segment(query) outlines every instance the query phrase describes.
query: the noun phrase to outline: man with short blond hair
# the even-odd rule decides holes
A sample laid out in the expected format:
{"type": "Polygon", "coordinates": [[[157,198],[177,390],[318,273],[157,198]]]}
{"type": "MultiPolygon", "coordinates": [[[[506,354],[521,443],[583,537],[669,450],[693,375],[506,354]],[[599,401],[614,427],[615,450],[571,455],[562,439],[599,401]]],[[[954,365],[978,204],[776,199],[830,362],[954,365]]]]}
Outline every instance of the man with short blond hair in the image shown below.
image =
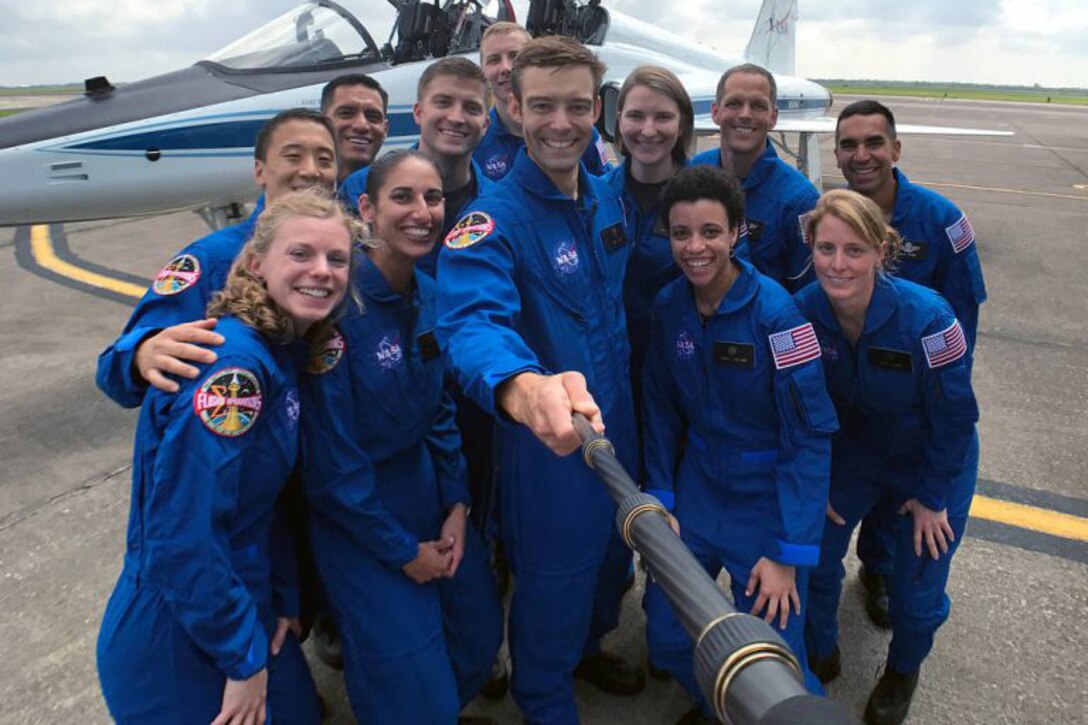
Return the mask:
{"type": "MultiPolygon", "coordinates": [[[[441,175],[446,204],[443,237],[459,217],[462,208],[490,187],[491,182],[473,160],[473,151],[477,148],[489,122],[487,110],[491,97],[487,82],[479,67],[467,58],[452,56],[433,61],[422,73],[417,84],[417,98],[412,115],[421,129],[417,148],[436,163],[441,175]]],[[[363,168],[350,175],[341,185],[340,196],[347,208],[357,213],[359,197],[366,192],[368,168],[363,168]]],[[[441,245],[436,245],[431,253],[417,261],[416,267],[434,277],[441,245]]]]}
{"type": "MultiPolygon", "coordinates": [[[[511,115],[510,106],[512,95],[511,78],[515,59],[519,51],[532,39],[526,28],[512,22],[502,21],[491,25],[482,36],[480,47],[480,64],[494,94],[495,104],[490,113],[490,123],[487,133],[474,154],[474,159],[491,180],[501,179],[510,170],[518,150],[524,146],[524,136],[520,123],[511,115]]],[[[594,127],[592,134],[592,143],[583,151],[582,161],[590,173],[600,176],[611,168],[602,139],[594,127]]]]}

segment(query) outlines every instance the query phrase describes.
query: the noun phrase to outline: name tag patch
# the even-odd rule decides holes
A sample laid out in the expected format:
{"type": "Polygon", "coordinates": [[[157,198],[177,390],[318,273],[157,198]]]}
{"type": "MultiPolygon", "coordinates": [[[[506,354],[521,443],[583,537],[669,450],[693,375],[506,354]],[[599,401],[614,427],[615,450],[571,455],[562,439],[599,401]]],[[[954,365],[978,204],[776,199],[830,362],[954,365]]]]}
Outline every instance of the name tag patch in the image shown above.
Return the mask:
{"type": "Polygon", "coordinates": [[[912,372],[912,358],[910,352],[886,348],[870,347],[868,355],[870,364],[875,368],[904,372],[912,372]]]}
{"type": "Polygon", "coordinates": [[[748,218],[744,221],[746,221],[747,234],[749,242],[753,244],[757,243],[761,240],[764,228],[764,223],[748,218]]]}
{"type": "Polygon", "coordinates": [[[904,260],[911,261],[922,261],[926,259],[928,255],[928,242],[905,240],[901,246],[899,258],[904,260]]]}
{"type": "Polygon", "coordinates": [[[602,230],[601,235],[602,242],[608,252],[612,252],[621,248],[627,244],[627,236],[624,227],[621,223],[617,223],[602,230]]]}
{"type": "Polygon", "coordinates": [[[754,369],[755,358],[754,345],[749,343],[744,343],[721,341],[715,341],[713,347],[715,361],[719,364],[731,367],[754,369]]]}
{"type": "Polygon", "coordinates": [[[417,338],[417,342],[420,352],[423,361],[430,361],[440,356],[440,349],[433,329],[420,334],[417,338]]]}

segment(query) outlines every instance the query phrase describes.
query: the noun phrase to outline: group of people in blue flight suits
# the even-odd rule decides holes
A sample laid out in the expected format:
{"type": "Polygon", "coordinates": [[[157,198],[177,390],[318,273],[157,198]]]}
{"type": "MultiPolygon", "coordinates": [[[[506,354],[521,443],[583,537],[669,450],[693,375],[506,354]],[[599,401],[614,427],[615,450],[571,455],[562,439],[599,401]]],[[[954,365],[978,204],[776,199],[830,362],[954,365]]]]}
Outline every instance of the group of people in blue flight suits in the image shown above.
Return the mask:
{"type": "MultiPolygon", "coordinates": [[[[603,67],[592,51],[565,37],[536,38],[504,21],[485,31],[478,65],[461,57],[436,60],[421,77],[414,113],[421,130],[418,147],[377,156],[386,132],[387,93],[367,75],[338,76],[325,87],[321,112],[291,108],[268,121],[255,144],[255,181],[263,193],[251,218],[188,245],[164,267],[98,366],[98,386],[120,405],[141,408],[134,455],[132,507],[123,570],[102,622],[97,661],[106,704],[117,722],[320,723],[323,710],[299,645],[314,610],[338,633],[350,705],[360,723],[452,723],[492,676],[505,629],[512,665],[509,689],[528,723],[578,723],[574,676],[616,694],[635,694],[645,685],[640,667],[600,648],[601,637],[617,626],[632,559],[613,528],[614,506],[581,458],[570,415],[581,412],[612,441],[623,465],[668,509],[679,535],[712,577],[728,571],[734,602],[778,627],[816,694],[841,671],[837,615],[850,536],[860,521],[872,607],[893,632],[887,664],[866,705],[867,723],[899,723],[906,717],[923,661],[949,612],[948,565],[963,536],[978,466],[977,409],[970,378],[979,307],[986,295],[971,223],[949,200],[906,180],[892,113],[876,101],[858,101],[840,112],[834,153],[849,187],[823,195],[775,153],[767,138],[777,119],[775,78],[749,63],[724,72],[711,113],[721,130],[720,147],[691,158],[693,104],[675,74],[649,65],[632,71],[618,94],[616,166],[611,168],[595,129],[603,67]],[[500,545],[515,582],[507,626],[490,562],[500,545]]],[[[643,599],[651,670],[673,677],[696,701],[682,723],[710,721],[692,671],[692,645],[652,576],[643,599]]]]}

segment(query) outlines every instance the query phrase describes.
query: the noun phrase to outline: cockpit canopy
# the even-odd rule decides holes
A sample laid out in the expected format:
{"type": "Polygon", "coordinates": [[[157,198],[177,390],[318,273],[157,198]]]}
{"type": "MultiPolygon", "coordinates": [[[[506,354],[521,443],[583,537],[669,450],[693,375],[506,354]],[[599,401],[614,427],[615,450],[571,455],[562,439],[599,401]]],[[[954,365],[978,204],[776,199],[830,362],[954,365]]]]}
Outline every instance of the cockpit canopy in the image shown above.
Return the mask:
{"type": "MultiPolygon", "coordinates": [[[[360,6],[368,19],[378,19],[371,25],[388,33],[388,41],[379,47],[359,18],[332,0],[315,0],[299,6],[212,54],[202,62],[227,73],[286,72],[311,70],[342,65],[382,61],[393,64],[477,51],[483,30],[496,20],[516,20],[514,3],[508,0],[390,0],[391,7],[382,7],[374,0],[340,1],[360,6]]],[[[601,44],[609,27],[609,16],[598,0],[533,0],[519,4],[518,12],[533,35],[567,34],[590,44],[601,44]]]]}
{"type": "Polygon", "coordinates": [[[297,7],[209,56],[206,61],[233,71],[268,71],[311,70],[316,66],[376,61],[382,58],[379,49],[366,29],[355,17],[335,2],[318,0],[297,7]]]}

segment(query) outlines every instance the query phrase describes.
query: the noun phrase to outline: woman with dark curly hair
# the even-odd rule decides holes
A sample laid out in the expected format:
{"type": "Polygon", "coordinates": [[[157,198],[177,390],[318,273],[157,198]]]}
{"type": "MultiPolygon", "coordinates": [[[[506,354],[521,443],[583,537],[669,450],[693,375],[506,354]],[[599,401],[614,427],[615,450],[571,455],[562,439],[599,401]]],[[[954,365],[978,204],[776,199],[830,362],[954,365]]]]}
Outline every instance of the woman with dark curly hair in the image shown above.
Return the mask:
{"type": "MultiPolygon", "coordinates": [[[[644,438],[648,488],[675,514],[681,537],[712,578],[727,570],[736,607],[762,617],[777,628],[797,655],[811,690],[823,690],[804,664],[803,626],[808,575],[818,558],[830,469],[830,437],[838,425],[826,389],[815,334],[787,290],[733,254],[745,208],[740,185],[719,168],[701,165],[679,171],[665,189],[661,211],[667,225],[673,255],[684,276],[665,287],[654,301],[651,335],[643,377],[644,438]]],[[[646,592],[647,634],[652,664],[670,671],[689,693],[701,700],[694,676],[690,640],[656,584],[649,583],[646,592]]],[[[694,710],[684,722],[700,722],[703,715],[694,710]]]]}

